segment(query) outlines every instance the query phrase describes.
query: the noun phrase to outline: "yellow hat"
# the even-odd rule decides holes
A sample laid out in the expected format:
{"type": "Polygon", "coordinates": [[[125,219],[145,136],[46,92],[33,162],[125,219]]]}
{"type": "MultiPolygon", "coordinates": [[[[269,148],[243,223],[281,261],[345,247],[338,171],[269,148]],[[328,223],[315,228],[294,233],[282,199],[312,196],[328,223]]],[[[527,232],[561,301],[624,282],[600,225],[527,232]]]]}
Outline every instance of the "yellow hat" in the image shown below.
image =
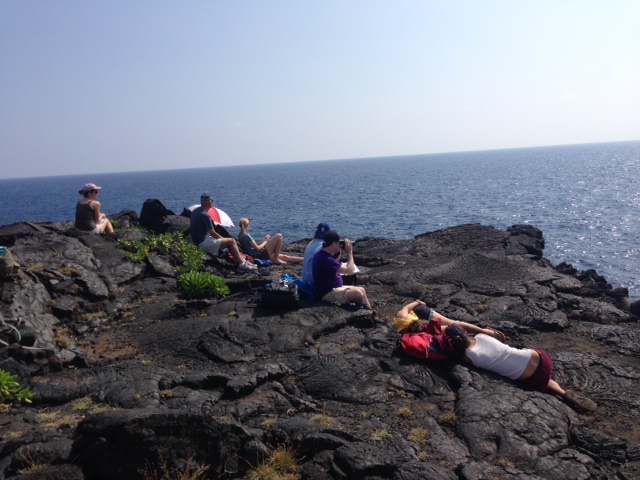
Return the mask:
{"type": "Polygon", "coordinates": [[[415,320],[414,318],[406,317],[395,317],[391,325],[393,330],[397,333],[401,333],[407,329],[415,320]]]}

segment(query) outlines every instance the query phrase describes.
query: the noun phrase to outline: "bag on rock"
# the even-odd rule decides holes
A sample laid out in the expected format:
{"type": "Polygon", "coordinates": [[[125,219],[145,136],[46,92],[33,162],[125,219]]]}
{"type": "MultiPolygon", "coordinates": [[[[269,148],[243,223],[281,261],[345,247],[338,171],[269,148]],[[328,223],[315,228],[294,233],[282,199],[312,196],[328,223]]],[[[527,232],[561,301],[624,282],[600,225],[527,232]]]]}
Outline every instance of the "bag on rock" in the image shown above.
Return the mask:
{"type": "Polygon", "coordinates": [[[288,281],[280,280],[266,285],[262,295],[260,305],[262,308],[281,311],[286,311],[298,309],[300,305],[300,302],[298,288],[296,284],[288,281]]]}
{"type": "Polygon", "coordinates": [[[175,215],[175,213],[164,206],[160,200],[156,199],[148,199],[144,202],[138,221],[140,225],[157,233],[165,233],[160,231],[164,218],[169,215],[175,215]]]}

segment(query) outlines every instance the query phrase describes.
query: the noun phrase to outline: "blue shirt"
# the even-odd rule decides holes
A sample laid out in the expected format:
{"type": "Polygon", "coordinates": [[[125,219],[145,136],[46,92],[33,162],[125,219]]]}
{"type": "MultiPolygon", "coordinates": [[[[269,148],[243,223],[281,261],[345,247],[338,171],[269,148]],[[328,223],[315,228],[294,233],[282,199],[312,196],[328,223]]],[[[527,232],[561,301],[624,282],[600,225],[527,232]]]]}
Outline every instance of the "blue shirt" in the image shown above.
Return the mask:
{"type": "Polygon", "coordinates": [[[338,272],[341,267],[341,263],[326,251],[322,249],[314,255],[313,266],[313,278],[317,297],[321,298],[335,288],[342,287],[343,283],[342,277],[338,272]]]}
{"type": "Polygon", "coordinates": [[[209,231],[214,228],[213,221],[206,211],[202,207],[198,207],[192,211],[190,222],[190,232],[192,240],[195,245],[200,245],[204,240],[207,235],[209,235],[209,231]]]}
{"type": "Polygon", "coordinates": [[[323,239],[313,239],[308,245],[305,250],[304,254],[304,258],[302,272],[302,280],[314,286],[313,271],[313,262],[315,255],[318,251],[322,249],[323,239]]]}

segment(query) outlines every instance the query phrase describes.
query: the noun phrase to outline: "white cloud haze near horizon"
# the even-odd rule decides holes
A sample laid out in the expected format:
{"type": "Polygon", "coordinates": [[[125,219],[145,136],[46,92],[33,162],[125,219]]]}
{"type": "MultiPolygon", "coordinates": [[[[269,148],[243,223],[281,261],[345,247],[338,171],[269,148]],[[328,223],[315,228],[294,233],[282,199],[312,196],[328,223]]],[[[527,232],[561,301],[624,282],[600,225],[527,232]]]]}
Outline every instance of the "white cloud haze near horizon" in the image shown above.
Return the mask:
{"type": "Polygon", "coordinates": [[[615,141],[640,140],[640,1],[626,1],[390,1],[305,2],[291,1],[94,1],[0,0],[0,178],[153,170],[421,154],[615,141]]]}

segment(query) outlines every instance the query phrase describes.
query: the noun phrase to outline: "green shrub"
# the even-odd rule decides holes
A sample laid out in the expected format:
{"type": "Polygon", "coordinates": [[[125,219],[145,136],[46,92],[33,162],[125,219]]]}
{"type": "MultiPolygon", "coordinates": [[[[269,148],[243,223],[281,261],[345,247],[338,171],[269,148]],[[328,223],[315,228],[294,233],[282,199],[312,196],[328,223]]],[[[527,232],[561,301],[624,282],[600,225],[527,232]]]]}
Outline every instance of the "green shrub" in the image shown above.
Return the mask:
{"type": "Polygon", "coordinates": [[[147,257],[149,252],[143,242],[138,240],[119,239],[119,246],[125,250],[125,256],[129,259],[136,262],[143,262],[147,257]]]}
{"type": "Polygon", "coordinates": [[[18,401],[30,404],[35,396],[28,388],[21,388],[17,377],[4,370],[0,370],[0,401],[10,401],[8,402],[18,401]]]}
{"type": "Polygon", "coordinates": [[[183,238],[174,245],[172,252],[183,268],[187,271],[196,271],[201,269],[205,262],[205,257],[203,251],[195,245],[183,238]]]}
{"type": "Polygon", "coordinates": [[[119,246],[126,251],[126,257],[137,262],[143,262],[151,252],[155,252],[172,255],[177,265],[174,270],[177,280],[187,296],[191,298],[217,298],[226,296],[230,294],[230,290],[221,278],[205,272],[200,272],[204,265],[206,256],[203,251],[184,237],[181,232],[174,232],[160,235],[151,234],[144,240],[131,240],[123,239],[119,240],[119,246]]]}
{"type": "Polygon", "coordinates": [[[204,264],[204,256],[203,251],[193,244],[185,239],[183,235],[179,232],[172,232],[159,235],[153,234],[149,235],[145,240],[135,240],[121,239],[119,242],[120,247],[126,251],[126,257],[134,261],[142,262],[146,259],[149,253],[156,252],[162,254],[170,254],[174,256],[178,264],[176,275],[194,270],[200,270],[204,264]]]}
{"type": "Polygon", "coordinates": [[[178,275],[178,283],[185,293],[190,298],[220,298],[230,294],[230,290],[221,277],[212,274],[208,272],[203,272],[192,271],[178,275]]]}

